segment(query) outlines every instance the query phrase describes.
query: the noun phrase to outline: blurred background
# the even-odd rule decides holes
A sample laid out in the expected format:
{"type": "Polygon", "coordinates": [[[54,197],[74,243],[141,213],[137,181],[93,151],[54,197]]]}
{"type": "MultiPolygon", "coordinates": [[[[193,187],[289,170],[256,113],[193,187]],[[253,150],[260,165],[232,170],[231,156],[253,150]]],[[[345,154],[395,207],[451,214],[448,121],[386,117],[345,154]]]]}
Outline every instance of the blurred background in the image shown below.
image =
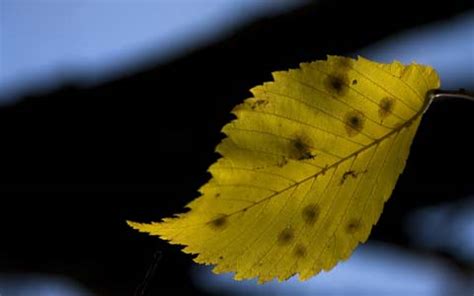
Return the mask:
{"type": "Polygon", "coordinates": [[[474,90],[474,4],[472,0],[430,1],[383,1],[372,3],[363,1],[239,0],[0,0],[0,295],[133,295],[153,264],[143,295],[166,295],[172,293],[204,295],[470,295],[474,292],[474,150],[471,131],[474,103],[454,100],[435,102],[426,114],[416,136],[405,170],[367,244],[358,248],[350,260],[304,283],[295,280],[258,286],[254,281],[234,282],[229,275],[212,275],[208,268],[196,265],[179,248],[129,229],[124,220],[153,221],[182,210],[185,204],[197,196],[197,189],[210,178],[205,169],[219,157],[212,151],[222,138],[221,127],[231,119],[230,109],[250,95],[248,89],[271,79],[271,71],[297,67],[300,62],[324,59],[327,54],[362,56],[382,62],[397,60],[430,64],[438,70],[444,88],[474,90]]]}

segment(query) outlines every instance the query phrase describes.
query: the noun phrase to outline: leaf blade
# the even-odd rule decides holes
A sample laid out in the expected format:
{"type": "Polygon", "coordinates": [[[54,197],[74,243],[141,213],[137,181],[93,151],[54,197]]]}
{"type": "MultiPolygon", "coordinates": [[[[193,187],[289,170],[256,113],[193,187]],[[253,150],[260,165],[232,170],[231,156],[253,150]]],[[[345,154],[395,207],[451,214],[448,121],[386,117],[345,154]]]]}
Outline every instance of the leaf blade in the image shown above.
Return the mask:
{"type": "Polygon", "coordinates": [[[198,255],[195,262],[216,265],[214,272],[236,272],[235,279],[245,279],[257,277],[261,283],[276,278],[283,281],[297,272],[304,280],[323,270],[329,270],[342,260],[347,259],[359,242],[364,242],[382,212],[384,203],[388,199],[408,157],[409,148],[427,103],[421,95],[430,89],[439,87],[439,78],[431,68],[414,64],[406,67],[397,62],[384,65],[360,58],[356,60],[330,56],[327,61],[319,61],[301,65],[301,69],[274,73],[274,81],[252,89],[254,97],[246,100],[232,111],[238,118],[222,128],[227,137],[216,149],[223,157],[208,169],[214,177],[200,189],[202,196],[189,204],[190,212],[152,224],[128,223],[134,228],[185,246],[184,252],[198,255]]]}

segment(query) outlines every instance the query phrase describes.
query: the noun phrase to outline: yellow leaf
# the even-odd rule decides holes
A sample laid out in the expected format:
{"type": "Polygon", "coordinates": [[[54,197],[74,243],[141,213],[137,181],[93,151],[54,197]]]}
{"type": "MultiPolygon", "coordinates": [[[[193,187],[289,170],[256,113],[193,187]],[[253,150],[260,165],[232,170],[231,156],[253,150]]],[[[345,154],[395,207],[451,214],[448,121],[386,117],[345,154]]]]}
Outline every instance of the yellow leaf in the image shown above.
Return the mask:
{"type": "Polygon", "coordinates": [[[301,64],[299,69],[273,73],[274,81],[251,89],[253,96],[234,108],[233,112],[237,118],[222,129],[227,136],[217,147],[217,152],[223,156],[209,168],[213,178],[200,189],[201,196],[187,205],[189,212],[151,224],[129,223],[133,228],[159,236],[173,244],[185,245],[184,252],[197,255],[195,262],[215,265],[215,273],[234,272],[237,280],[257,277],[260,283],[276,278],[283,281],[296,274],[304,280],[323,270],[330,270],[340,261],[348,258],[358,244],[367,240],[372,227],[377,221],[405,164],[411,143],[422,116],[430,102],[426,95],[428,91],[439,87],[439,79],[433,68],[415,64],[405,66],[398,62],[379,64],[360,57],[357,60],[329,55],[328,60],[301,64]]]}

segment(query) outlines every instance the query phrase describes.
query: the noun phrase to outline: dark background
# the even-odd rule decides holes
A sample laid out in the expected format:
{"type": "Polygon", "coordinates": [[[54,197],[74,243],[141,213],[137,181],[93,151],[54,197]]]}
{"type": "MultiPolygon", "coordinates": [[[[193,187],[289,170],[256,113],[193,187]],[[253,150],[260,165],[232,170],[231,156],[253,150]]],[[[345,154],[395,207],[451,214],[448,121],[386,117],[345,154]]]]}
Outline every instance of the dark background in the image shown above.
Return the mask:
{"type": "MultiPolygon", "coordinates": [[[[64,275],[78,281],[92,291],[101,295],[131,295],[143,279],[156,251],[160,250],[162,255],[148,290],[151,295],[161,292],[199,293],[190,280],[191,257],[155,238],[136,233],[125,224],[125,220],[153,221],[180,211],[185,204],[197,196],[197,189],[210,178],[205,169],[218,158],[213,149],[222,138],[221,127],[232,118],[229,112],[233,106],[249,96],[248,88],[271,79],[271,71],[297,67],[299,62],[325,58],[326,54],[346,55],[400,31],[449,18],[473,8],[473,2],[452,0],[448,2],[382,1],[372,3],[356,1],[321,1],[286,14],[259,20],[241,27],[225,37],[177,59],[159,64],[149,63],[149,67],[93,88],[77,88],[74,81],[66,82],[62,87],[43,95],[30,94],[17,103],[0,109],[0,177],[1,215],[0,271],[4,273],[33,272],[64,275]]],[[[378,224],[370,237],[419,251],[421,247],[408,238],[403,226],[407,213],[418,207],[453,202],[474,194],[474,146],[471,129],[474,103],[453,100],[433,104],[423,120],[415,139],[406,168],[378,224]]],[[[473,266],[443,249],[431,251],[450,260],[463,272],[472,274],[473,266]]],[[[465,87],[474,89],[473,83],[465,87]]]]}

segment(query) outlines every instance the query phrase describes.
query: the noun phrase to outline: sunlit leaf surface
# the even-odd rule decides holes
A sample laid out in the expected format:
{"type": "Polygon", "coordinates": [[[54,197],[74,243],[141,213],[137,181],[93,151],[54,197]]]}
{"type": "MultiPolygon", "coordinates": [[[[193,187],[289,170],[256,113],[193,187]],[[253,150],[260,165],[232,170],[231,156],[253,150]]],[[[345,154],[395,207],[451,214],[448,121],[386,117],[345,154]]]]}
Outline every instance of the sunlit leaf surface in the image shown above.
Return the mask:
{"type": "Polygon", "coordinates": [[[236,119],[224,126],[223,131],[227,136],[217,147],[217,152],[223,156],[209,168],[213,178],[200,189],[201,196],[187,205],[189,212],[151,224],[129,223],[133,228],[158,236],[175,244],[185,245],[183,252],[197,254],[195,262],[215,265],[214,272],[234,272],[237,280],[257,277],[260,283],[274,279],[284,280],[296,274],[302,279],[307,279],[323,270],[330,270],[340,261],[348,258],[359,243],[367,240],[373,225],[377,222],[403,168],[408,155],[410,146],[424,112],[429,104],[426,94],[428,90],[438,88],[440,83],[436,72],[430,67],[414,64],[404,66],[398,62],[380,64],[360,57],[356,60],[342,57],[330,56],[328,60],[301,64],[299,69],[273,73],[274,81],[251,89],[253,96],[234,108],[236,119]]]}

